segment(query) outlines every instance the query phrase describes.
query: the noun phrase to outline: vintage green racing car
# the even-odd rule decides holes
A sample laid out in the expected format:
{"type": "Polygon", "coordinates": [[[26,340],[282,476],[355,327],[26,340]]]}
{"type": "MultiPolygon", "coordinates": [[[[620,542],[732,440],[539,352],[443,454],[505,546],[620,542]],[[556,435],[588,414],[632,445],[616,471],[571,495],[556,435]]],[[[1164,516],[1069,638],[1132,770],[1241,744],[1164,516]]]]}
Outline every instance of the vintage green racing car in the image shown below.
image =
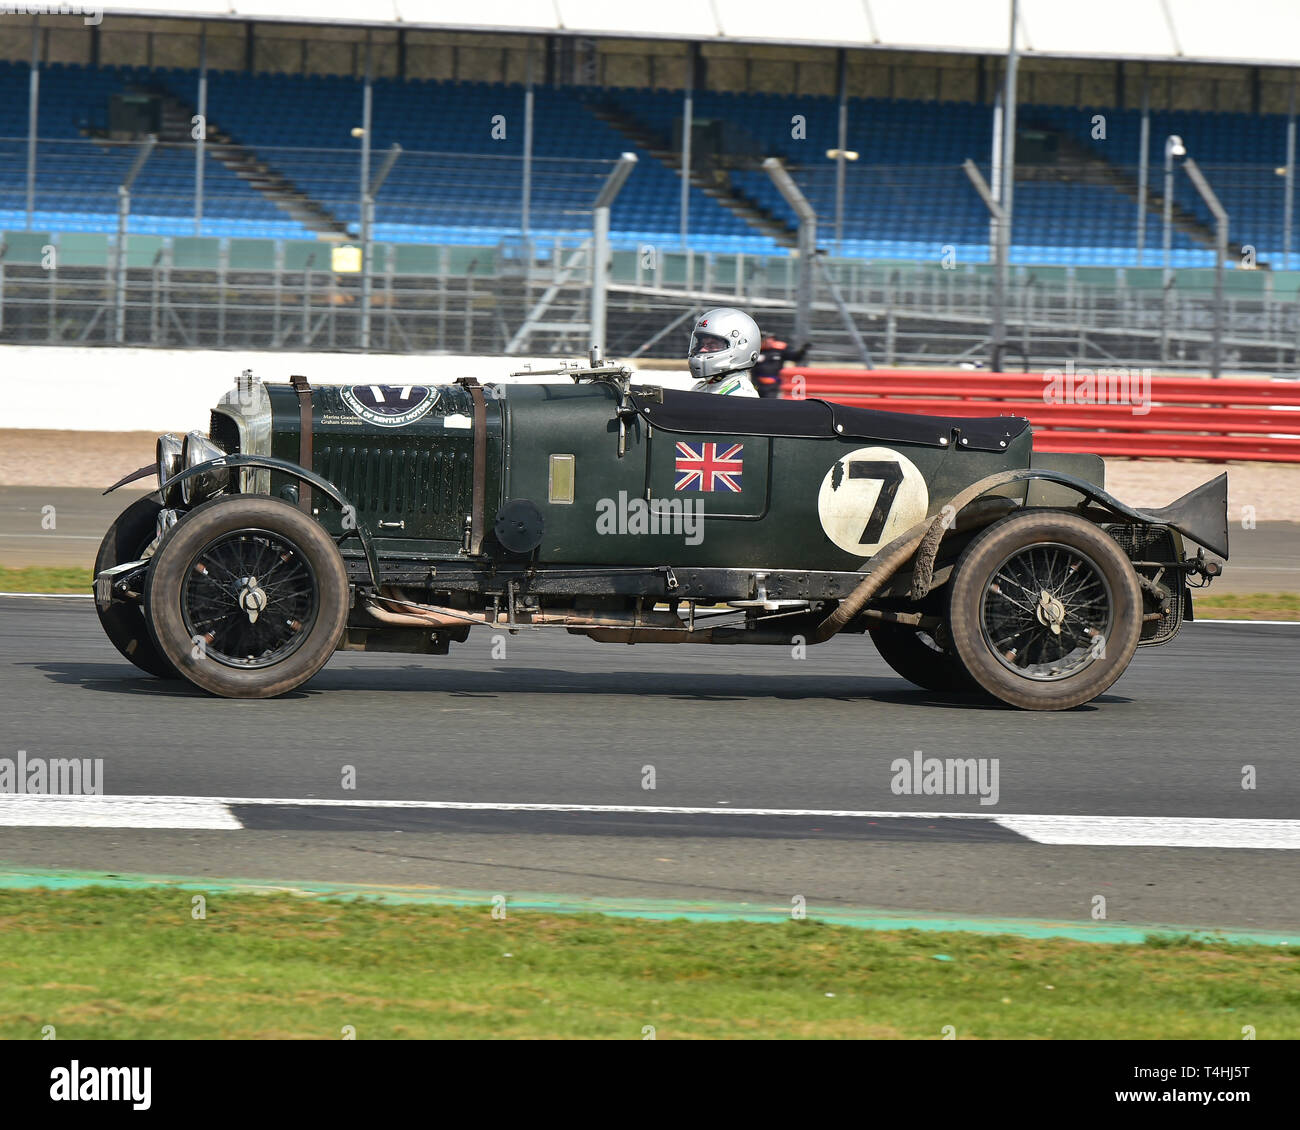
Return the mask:
{"type": "Polygon", "coordinates": [[[1020,417],[960,418],[898,414],[816,400],[741,400],[635,384],[629,371],[593,356],[589,363],[548,372],[560,382],[386,386],[265,385],[246,373],[212,411],[210,433],[160,437],[156,461],[122,482],[157,473],[160,489],[128,506],[102,540],[93,589],[107,637],[138,668],[233,698],[281,695],[310,679],[337,649],[444,654],[478,625],[503,630],[556,628],[606,643],[814,645],[844,633],[867,633],[895,672],[932,692],[983,692],[1017,708],[1053,710],[1084,704],[1112,686],[1141,645],[1168,642],[1193,613],[1189,587],[1209,583],[1228,551],[1226,474],[1159,510],[1135,510],[1105,492],[1101,457],[1035,453],[1029,423],[1020,417]]]}

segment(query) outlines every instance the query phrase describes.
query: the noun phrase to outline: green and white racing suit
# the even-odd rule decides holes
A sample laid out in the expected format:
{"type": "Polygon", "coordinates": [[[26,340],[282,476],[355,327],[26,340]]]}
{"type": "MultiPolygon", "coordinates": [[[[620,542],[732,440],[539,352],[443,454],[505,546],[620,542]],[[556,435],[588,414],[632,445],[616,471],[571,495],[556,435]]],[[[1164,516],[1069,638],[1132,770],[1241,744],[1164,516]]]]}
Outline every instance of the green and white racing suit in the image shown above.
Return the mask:
{"type": "Polygon", "coordinates": [[[758,397],[758,393],[750,378],[749,371],[732,371],[713,378],[695,382],[691,387],[691,391],[711,393],[711,394],[747,397],[758,397]]]}

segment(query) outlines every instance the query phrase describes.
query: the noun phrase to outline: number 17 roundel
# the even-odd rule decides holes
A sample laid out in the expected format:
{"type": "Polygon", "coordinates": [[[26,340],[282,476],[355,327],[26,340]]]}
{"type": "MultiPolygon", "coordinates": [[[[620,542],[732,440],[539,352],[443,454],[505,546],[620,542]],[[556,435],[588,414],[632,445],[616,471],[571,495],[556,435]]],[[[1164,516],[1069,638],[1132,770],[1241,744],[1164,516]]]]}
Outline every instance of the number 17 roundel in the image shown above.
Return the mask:
{"type": "Polygon", "coordinates": [[[926,517],[928,509],[928,492],[923,475],[913,463],[897,451],[882,447],[868,447],[855,450],[841,457],[826,474],[818,494],[818,516],[827,538],[849,554],[864,558],[872,556],[885,544],[926,517]]]}

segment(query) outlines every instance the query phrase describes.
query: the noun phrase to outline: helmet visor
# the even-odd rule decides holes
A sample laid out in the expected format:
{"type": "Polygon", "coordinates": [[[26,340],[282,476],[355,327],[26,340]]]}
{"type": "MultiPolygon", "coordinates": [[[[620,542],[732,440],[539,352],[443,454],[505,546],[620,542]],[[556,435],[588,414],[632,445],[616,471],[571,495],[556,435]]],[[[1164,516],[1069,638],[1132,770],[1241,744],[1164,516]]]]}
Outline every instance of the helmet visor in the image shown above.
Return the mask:
{"type": "Polygon", "coordinates": [[[689,356],[719,352],[730,347],[730,342],[724,337],[713,334],[696,332],[692,337],[689,356]]]}

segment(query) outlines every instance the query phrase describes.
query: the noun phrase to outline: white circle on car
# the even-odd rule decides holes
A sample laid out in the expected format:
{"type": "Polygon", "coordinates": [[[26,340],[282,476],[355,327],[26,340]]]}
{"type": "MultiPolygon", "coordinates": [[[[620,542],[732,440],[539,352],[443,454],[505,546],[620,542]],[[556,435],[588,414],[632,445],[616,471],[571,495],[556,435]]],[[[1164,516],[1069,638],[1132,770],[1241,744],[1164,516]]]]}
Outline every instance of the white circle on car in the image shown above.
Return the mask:
{"type": "Polygon", "coordinates": [[[818,495],[819,520],[827,537],[845,552],[864,558],[872,556],[885,544],[926,517],[928,509],[928,491],[923,475],[913,463],[898,451],[883,447],[864,447],[845,454],[827,472],[818,495]]]}

